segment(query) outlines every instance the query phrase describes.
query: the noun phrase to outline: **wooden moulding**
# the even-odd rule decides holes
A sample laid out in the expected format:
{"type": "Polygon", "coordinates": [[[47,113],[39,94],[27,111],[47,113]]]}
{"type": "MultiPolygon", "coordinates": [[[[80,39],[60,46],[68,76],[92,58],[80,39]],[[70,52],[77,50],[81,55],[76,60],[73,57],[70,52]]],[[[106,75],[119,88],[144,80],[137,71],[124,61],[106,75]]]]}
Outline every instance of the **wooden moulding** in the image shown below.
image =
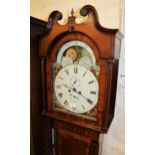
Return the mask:
{"type": "Polygon", "coordinates": [[[79,32],[83,33],[96,41],[97,41],[99,48],[103,54],[101,54],[103,58],[114,58],[114,56],[116,56],[114,52],[116,51],[114,50],[115,44],[115,39],[116,39],[120,40],[122,37],[122,35],[118,29],[109,29],[102,27],[99,23],[98,16],[96,11],[95,8],[89,5],[82,7],[81,11],[81,15],[89,15],[88,16],[88,21],[87,19],[86,23],[76,24],[75,21],[76,17],[74,16],[69,17],[68,19],[68,23],[65,25],[61,25],[57,22],[62,19],[63,16],[61,12],[57,11],[52,12],[49,17],[48,19],[47,28],[45,32],[41,35],[40,36],[40,55],[45,57],[48,51],[48,47],[53,41],[64,33],[75,32],[79,32]],[[72,27],[72,31],[70,32],[70,30],[72,27]]]}

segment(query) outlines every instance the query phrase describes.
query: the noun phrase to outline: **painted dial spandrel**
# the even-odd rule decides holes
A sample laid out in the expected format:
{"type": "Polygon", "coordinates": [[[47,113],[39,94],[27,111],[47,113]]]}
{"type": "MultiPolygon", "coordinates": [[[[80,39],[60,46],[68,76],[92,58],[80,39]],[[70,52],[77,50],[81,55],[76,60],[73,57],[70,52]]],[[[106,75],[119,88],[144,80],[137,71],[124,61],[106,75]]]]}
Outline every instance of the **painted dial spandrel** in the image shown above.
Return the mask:
{"type": "Polygon", "coordinates": [[[60,70],[55,79],[55,82],[54,87],[56,96],[61,105],[66,109],[72,112],[79,113],[84,113],[89,111],[95,107],[97,103],[98,99],[98,90],[99,90],[98,86],[98,82],[96,79],[96,78],[91,71],[82,66],[77,64],[72,64],[74,65],[69,65],[60,70]]]}

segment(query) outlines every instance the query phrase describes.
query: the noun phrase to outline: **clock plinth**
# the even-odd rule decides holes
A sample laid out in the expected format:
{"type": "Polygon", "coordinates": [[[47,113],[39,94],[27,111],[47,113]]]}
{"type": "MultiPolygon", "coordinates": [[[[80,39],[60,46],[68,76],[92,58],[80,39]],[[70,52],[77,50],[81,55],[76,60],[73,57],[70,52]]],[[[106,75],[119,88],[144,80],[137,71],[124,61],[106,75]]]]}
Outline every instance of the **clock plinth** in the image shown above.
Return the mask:
{"type": "Polygon", "coordinates": [[[62,20],[62,14],[58,11],[54,11],[49,17],[47,31],[40,37],[39,44],[39,51],[41,58],[42,80],[43,115],[51,118],[53,135],[56,138],[52,141],[55,146],[56,155],[97,155],[98,153],[99,134],[107,132],[114,116],[115,103],[117,80],[118,67],[121,38],[121,33],[116,29],[107,29],[102,27],[99,23],[96,10],[91,6],[88,5],[82,8],[80,12],[81,16],[88,16],[88,19],[85,23],[77,24],[74,19],[76,18],[72,12],[72,16],[68,18],[68,23],[65,25],[59,25],[58,20],[62,20]]]}
{"type": "Polygon", "coordinates": [[[55,130],[55,138],[56,136],[55,146],[56,154],[59,155],[81,155],[98,155],[99,143],[98,144],[99,137],[99,133],[96,132],[92,130],[78,126],[73,125],[69,123],[65,123],[61,121],[55,121],[54,119],[53,123],[53,127],[55,130]]]}

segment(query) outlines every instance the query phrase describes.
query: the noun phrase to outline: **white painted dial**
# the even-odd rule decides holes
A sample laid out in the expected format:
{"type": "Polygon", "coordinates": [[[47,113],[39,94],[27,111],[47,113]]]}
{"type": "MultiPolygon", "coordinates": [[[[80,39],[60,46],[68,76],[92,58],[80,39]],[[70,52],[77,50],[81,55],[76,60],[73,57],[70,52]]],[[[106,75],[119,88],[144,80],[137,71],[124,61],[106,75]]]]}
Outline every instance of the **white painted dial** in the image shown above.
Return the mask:
{"type": "Polygon", "coordinates": [[[55,82],[54,87],[56,96],[61,105],[66,109],[73,112],[78,113],[84,113],[89,111],[96,106],[98,99],[98,90],[99,90],[98,86],[98,82],[92,72],[86,68],[80,65],[76,64],[72,64],[65,67],[60,70],[55,79],[55,82]]]}

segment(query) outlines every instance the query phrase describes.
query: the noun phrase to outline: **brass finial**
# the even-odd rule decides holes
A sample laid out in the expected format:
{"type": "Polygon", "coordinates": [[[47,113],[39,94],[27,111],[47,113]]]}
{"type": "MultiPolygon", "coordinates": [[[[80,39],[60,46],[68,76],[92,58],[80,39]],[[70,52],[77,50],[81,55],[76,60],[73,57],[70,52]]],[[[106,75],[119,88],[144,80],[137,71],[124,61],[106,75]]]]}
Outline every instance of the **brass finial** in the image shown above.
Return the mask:
{"type": "Polygon", "coordinates": [[[74,16],[74,12],[73,7],[71,11],[71,16],[74,16]]]}

